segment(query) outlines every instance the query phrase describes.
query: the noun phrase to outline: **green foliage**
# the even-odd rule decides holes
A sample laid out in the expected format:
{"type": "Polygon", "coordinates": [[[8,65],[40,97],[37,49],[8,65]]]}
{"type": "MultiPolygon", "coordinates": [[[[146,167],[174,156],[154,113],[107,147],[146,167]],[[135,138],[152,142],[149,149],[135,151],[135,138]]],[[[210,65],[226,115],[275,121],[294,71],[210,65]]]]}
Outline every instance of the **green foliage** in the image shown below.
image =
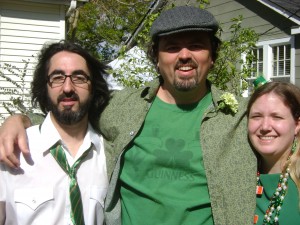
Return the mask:
{"type": "MultiPolygon", "coordinates": [[[[232,24],[229,29],[230,33],[230,36],[228,40],[224,40],[219,53],[219,57],[215,64],[213,69],[209,75],[209,80],[221,89],[233,93],[237,95],[241,95],[243,91],[247,89],[247,84],[246,79],[251,76],[252,71],[253,71],[250,65],[254,58],[252,51],[258,39],[258,36],[253,29],[247,28],[243,28],[242,25],[243,17],[239,16],[238,18],[232,18],[232,24]],[[244,59],[240,59],[243,54],[244,59]]],[[[113,76],[124,86],[138,87],[145,84],[146,80],[138,74],[146,74],[153,73],[152,78],[156,77],[157,74],[154,68],[146,58],[132,58],[128,61],[123,63],[118,69],[113,72],[113,76]],[[141,68],[135,65],[140,65],[143,60],[146,66],[141,68]]],[[[148,16],[145,20],[143,29],[137,37],[137,43],[140,48],[146,50],[145,47],[150,41],[149,32],[153,21],[158,17],[159,13],[156,13],[148,16]]],[[[198,0],[199,6],[200,8],[204,8],[209,4],[209,0],[198,0]]],[[[121,59],[125,58],[126,48],[123,48],[119,57],[121,59]]],[[[222,36],[224,30],[220,29],[219,36],[222,36]]],[[[176,5],[171,4],[171,8],[176,5]]]]}
{"type": "Polygon", "coordinates": [[[198,0],[195,2],[199,3],[199,7],[202,9],[204,9],[208,4],[209,6],[210,2],[209,0],[198,0]]]}
{"type": "Polygon", "coordinates": [[[128,50],[126,45],[124,45],[120,48],[119,53],[118,60],[125,61],[118,67],[111,71],[111,73],[118,83],[125,87],[131,87],[138,88],[141,86],[145,85],[146,82],[152,79],[157,76],[156,70],[152,63],[147,58],[146,54],[142,54],[140,51],[147,52],[147,48],[151,40],[149,35],[151,26],[154,21],[159,15],[158,11],[157,13],[150,14],[144,18],[143,24],[144,22],[143,28],[138,34],[135,40],[137,47],[130,50],[134,52],[130,55],[127,50],[128,50]]]}
{"type": "Polygon", "coordinates": [[[120,84],[125,87],[132,87],[137,88],[144,85],[148,81],[153,79],[157,74],[156,70],[153,65],[148,59],[145,53],[139,47],[135,47],[130,50],[119,56],[118,59],[119,66],[115,68],[110,72],[117,81],[120,84]]]}
{"type": "MultiPolygon", "coordinates": [[[[26,114],[34,111],[30,104],[30,96],[28,92],[28,88],[26,88],[26,84],[25,77],[27,73],[28,68],[29,60],[27,61],[23,60],[24,66],[22,69],[17,68],[17,67],[10,64],[4,63],[4,67],[0,70],[0,77],[10,83],[12,87],[6,88],[0,86],[0,95],[10,96],[8,101],[2,103],[3,108],[11,115],[17,113],[21,113],[26,114]]],[[[5,119],[1,113],[0,118],[5,119]]]]}
{"type": "Polygon", "coordinates": [[[151,0],[96,0],[92,0],[79,9],[77,14],[78,18],[70,21],[68,35],[68,39],[76,41],[100,59],[104,61],[109,61],[114,59],[118,54],[119,49],[127,38],[131,35],[143,20],[145,15],[153,1],[151,0]]]}
{"type": "Polygon", "coordinates": [[[158,11],[157,13],[151,14],[146,18],[144,24],[143,29],[139,33],[136,40],[138,46],[143,49],[146,50],[145,47],[148,46],[151,41],[149,33],[150,33],[150,29],[152,25],[152,24],[159,15],[158,11]]]}
{"type": "MultiPolygon", "coordinates": [[[[213,69],[209,75],[209,80],[221,89],[227,91],[231,92],[237,95],[241,95],[243,91],[248,88],[246,80],[250,76],[253,71],[251,64],[255,59],[253,53],[253,49],[257,46],[255,45],[258,40],[258,35],[253,29],[249,28],[242,28],[242,22],[243,18],[241,15],[236,18],[232,18],[232,24],[229,29],[230,33],[230,37],[226,40],[223,41],[219,54],[219,56],[215,64],[213,69]],[[242,55],[245,56],[244,59],[240,59],[242,55]]],[[[220,29],[220,37],[223,31],[220,29]]]]}
{"type": "MultiPolygon", "coordinates": [[[[137,28],[143,27],[134,38],[134,41],[139,48],[145,51],[150,41],[149,33],[151,25],[163,9],[161,8],[151,14],[147,13],[153,0],[130,0],[126,1],[116,0],[92,0],[79,10],[78,25],[69,30],[69,38],[74,39],[100,59],[104,61],[111,61],[117,57],[121,60],[126,58],[127,46],[124,40],[134,33],[137,28]]],[[[209,75],[209,79],[216,85],[223,90],[231,92],[240,95],[247,87],[246,79],[251,76],[252,69],[250,65],[254,58],[252,51],[259,36],[252,29],[242,27],[243,16],[231,19],[232,24],[229,29],[230,33],[230,37],[223,41],[218,59],[215,64],[213,69],[209,75]],[[241,58],[242,54],[244,57],[243,61],[241,58]]],[[[124,86],[138,87],[147,82],[141,75],[146,74],[152,74],[152,78],[157,76],[156,70],[145,57],[139,58],[131,58],[128,62],[124,62],[119,68],[111,72],[114,77],[124,86]]],[[[193,1],[188,0],[179,2],[183,5],[197,4],[199,8],[205,8],[210,4],[210,0],[199,0],[193,1]]],[[[166,8],[174,7],[178,1],[171,0],[166,7],[163,4],[162,7],[166,8]]],[[[224,32],[221,28],[219,34],[220,38],[224,32]]]]}

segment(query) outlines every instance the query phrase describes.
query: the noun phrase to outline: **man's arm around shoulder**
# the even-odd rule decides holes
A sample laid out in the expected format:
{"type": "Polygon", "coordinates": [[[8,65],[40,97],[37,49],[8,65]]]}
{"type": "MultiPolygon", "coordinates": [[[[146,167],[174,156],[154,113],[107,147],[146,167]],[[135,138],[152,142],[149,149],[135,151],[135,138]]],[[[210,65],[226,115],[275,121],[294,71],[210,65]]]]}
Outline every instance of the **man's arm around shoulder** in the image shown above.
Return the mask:
{"type": "Polygon", "coordinates": [[[18,168],[20,165],[20,159],[19,161],[20,151],[23,155],[27,162],[30,162],[30,158],[31,159],[27,141],[26,128],[31,126],[31,121],[26,115],[22,115],[18,114],[19,115],[14,115],[7,118],[4,122],[0,128],[0,162],[4,162],[8,166],[14,168],[18,168]]]}

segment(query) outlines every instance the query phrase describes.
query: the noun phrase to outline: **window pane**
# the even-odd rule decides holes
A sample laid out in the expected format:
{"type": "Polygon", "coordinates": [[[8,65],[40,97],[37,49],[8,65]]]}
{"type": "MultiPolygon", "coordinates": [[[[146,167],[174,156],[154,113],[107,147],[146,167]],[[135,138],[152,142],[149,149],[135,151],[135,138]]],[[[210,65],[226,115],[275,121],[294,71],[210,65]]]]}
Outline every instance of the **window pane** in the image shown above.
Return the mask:
{"type": "Polygon", "coordinates": [[[276,60],[273,64],[273,76],[278,76],[278,74],[277,67],[278,69],[277,65],[277,62],[276,60]]]}
{"type": "Polygon", "coordinates": [[[286,59],[290,59],[291,55],[291,49],[290,45],[287,45],[286,48],[286,59]]]}
{"type": "Polygon", "coordinates": [[[286,60],[285,69],[285,75],[292,75],[290,73],[291,69],[290,60],[288,60],[287,62],[286,60]]]}
{"type": "Polygon", "coordinates": [[[251,68],[252,66],[253,71],[251,75],[251,77],[255,78],[256,77],[259,75],[261,75],[263,71],[263,48],[259,48],[254,50],[253,49],[253,54],[255,58],[253,62],[252,63],[251,68]]]}
{"type": "Polygon", "coordinates": [[[280,60],[284,60],[284,46],[279,46],[279,50],[278,59],[280,60]]]}
{"type": "Polygon", "coordinates": [[[273,52],[273,77],[284,76],[290,76],[290,61],[291,49],[290,45],[283,45],[279,46],[275,46],[272,48],[273,52]]]}
{"type": "Polygon", "coordinates": [[[279,64],[278,67],[278,71],[279,69],[278,74],[280,75],[284,75],[284,62],[283,61],[279,61],[278,64],[279,64]]]}
{"type": "Polygon", "coordinates": [[[273,50],[273,60],[276,61],[277,61],[277,47],[274,47],[273,50]]]}

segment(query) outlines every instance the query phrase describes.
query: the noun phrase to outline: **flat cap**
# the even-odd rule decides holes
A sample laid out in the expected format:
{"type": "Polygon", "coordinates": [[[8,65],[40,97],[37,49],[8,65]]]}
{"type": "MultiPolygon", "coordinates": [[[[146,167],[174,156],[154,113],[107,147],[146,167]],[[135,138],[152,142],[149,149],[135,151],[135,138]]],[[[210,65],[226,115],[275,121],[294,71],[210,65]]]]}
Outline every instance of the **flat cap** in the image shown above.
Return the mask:
{"type": "Polygon", "coordinates": [[[213,15],[209,12],[205,10],[191,6],[179,6],[162,12],[158,18],[154,21],[150,30],[150,34],[153,41],[157,37],[177,33],[187,31],[204,31],[216,33],[219,27],[217,22],[213,15]]]}

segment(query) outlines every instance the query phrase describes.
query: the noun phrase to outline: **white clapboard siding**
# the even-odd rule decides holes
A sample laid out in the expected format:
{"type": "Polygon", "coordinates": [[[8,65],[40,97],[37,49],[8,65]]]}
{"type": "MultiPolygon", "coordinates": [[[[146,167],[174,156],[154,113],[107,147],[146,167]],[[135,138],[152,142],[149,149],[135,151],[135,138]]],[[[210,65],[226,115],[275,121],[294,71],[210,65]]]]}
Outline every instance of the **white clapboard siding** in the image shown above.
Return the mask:
{"type": "MultiPolygon", "coordinates": [[[[48,42],[57,41],[65,38],[65,13],[67,9],[66,1],[42,1],[6,0],[0,0],[0,70],[7,76],[21,84],[20,79],[12,73],[15,73],[22,73],[25,65],[24,60],[29,62],[24,79],[27,93],[29,91],[30,83],[32,79],[32,75],[36,61],[36,56],[38,52],[42,47],[44,43],[48,42]],[[11,73],[5,69],[5,63],[12,65],[22,71],[13,70],[16,72],[11,73]]],[[[4,102],[8,102],[11,96],[0,94],[0,121],[9,115],[2,106],[4,102]]],[[[0,90],[12,88],[15,86],[1,77],[0,78],[0,90]]]]}

